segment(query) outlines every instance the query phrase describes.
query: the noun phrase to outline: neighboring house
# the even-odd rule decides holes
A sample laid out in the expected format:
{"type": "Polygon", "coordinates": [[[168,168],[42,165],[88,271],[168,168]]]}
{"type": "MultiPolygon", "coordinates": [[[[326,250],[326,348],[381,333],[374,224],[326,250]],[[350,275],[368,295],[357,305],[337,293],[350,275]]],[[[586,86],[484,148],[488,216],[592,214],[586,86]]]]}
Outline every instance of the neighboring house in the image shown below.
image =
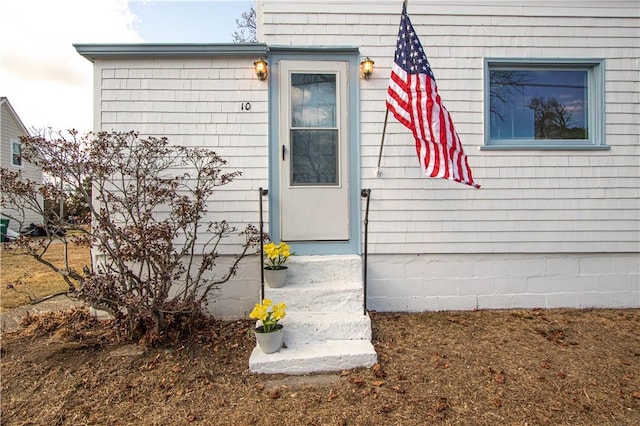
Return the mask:
{"type": "MultiPolygon", "coordinates": [[[[43,179],[43,174],[40,168],[32,164],[25,161],[21,156],[21,147],[20,136],[30,136],[28,131],[6,97],[0,97],[0,109],[1,113],[0,122],[0,166],[22,172],[23,177],[40,183],[43,179]]],[[[25,211],[23,217],[22,212],[0,208],[0,217],[5,219],[10,216],[16,219],[10,219],[9,228],[15,232],[19,232],[21,226],[33,223],[39,224],[42,223],[42,217],[35,212],[25,211]],[[17,221],[22,221],[22,225],[17,221]]]]}
{"type": "MultiPolygon", "coordinates": [[[[258,222],[258,188],[270,189],[265,201],[270,237],[289,242],[298,255],[363,256],[365,205],[360,190],[371,189],[368,228],[367,308],[382,311],[415,311],[501,308],[640,307],[640,76],[640,7],[637,1],[466,1],[410,0],[407,11],[430,61],[443,101],[454,121],[480,189],[421,175],[411,133],[390,116],[379,176],[376,172],[385,112],[385,103],[402,5],[402,1],[257,1],[258,44],[187,44],[75,45],[78,52],[94,63],[95,130],[137,130],[144,134],[167,136],[173,143],[212,147],[244,174],[223,191],[214,210],[238,225],[258,222]],[[371,79],[360,79],[360,63],[367,56],[376,62],[371,79]],[[260,56],[268,62],[268,78],[261,82],[254,73],[254,63],[260,56]]],[[[257,299],[259,274],[245,267],[238,278],[242,284],[223,291],[212,310],[225,315],[244,315],[257,299]]]]}

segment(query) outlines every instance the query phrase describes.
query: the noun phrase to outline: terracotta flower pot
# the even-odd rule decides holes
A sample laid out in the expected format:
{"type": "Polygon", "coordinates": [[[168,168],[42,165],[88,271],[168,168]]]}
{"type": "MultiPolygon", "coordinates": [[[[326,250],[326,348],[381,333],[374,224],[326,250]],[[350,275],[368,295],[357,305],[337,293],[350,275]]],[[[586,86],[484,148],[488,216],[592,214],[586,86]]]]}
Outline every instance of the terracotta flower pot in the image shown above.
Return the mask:
{"type": "Polygon", "coordinates": [[[261,326],[255,329],[254,333],[256,337],[257,343],[261,350],[266,354],[274,353],[280,349],[282,345],[284,334],[283,326],[277,323],[275,331],[267,333],[261,331],[263,327],[261,326]]]}

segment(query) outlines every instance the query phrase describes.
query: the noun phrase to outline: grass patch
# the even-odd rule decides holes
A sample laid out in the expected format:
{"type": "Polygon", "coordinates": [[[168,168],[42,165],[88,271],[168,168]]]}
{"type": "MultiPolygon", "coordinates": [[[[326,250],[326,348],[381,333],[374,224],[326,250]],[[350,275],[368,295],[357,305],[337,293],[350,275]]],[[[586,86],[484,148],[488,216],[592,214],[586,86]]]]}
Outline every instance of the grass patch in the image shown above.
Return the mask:
{"type": "MultiPolygon", "coordinates": [[[[3,246],[0,250],[0,313],[17,307],[29,304],[31,299],[37,299],[66,290],[67,285],[59,274],[32,258],[24,254],[18,249],[10,249],[3,246]],[[13,285],[16,290],[8,289],[7,285],[13,285]]],[[[68,255],[71,268],[82,271],[83,266],[90,265],[90,248],[69,243],[68,255]]],[[[54,243],[48,250],[44,258],[56,265],[63,266],[63,243],[54,243]]]]}

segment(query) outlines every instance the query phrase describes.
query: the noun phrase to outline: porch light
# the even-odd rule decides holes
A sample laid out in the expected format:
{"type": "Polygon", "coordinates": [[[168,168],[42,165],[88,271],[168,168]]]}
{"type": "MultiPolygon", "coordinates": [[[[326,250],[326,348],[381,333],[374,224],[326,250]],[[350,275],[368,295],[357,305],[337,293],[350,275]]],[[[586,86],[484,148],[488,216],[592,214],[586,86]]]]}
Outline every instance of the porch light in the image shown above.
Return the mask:
{"type": "Polygon", "coordinates": [[[267,78],[268,74],[268,67],[267,62],[262,58],[260,58],[254,62],[255,73],[259,80],[264,80],[267,78]]]}
{"type": "Polygon", "coordinates": [[[360,65],[361,77],[368,80],[371,76],[373,72],[374,68],[374,61],[372,60],[368,57],[366,57],[361,63],[360,65]]]}

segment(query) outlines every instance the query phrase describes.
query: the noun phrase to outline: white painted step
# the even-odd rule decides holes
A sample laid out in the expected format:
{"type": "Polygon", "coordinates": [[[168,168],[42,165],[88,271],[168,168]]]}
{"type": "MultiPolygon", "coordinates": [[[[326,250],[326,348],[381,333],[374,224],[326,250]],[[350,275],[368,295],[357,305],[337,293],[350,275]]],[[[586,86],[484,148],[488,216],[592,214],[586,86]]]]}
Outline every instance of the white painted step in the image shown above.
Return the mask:
{"type": "Polygon", "coordinates": [[[287,282],[283,287],[277,288],[271,288],[265,285],[265,297],[270,299],[275,303],[283,302],[287,304],[287,312],[295,311],[308,312],[333,312],[364,313],[364,292],[361,283],[345,282],[334,282],[325,284],[319,283],[309,284],[293,283],[287,282]]]}
{"type": "Polygon", "coordinates": [[[292,256],[288,262],[289,270],[286,284],[280,288],[265,287],[265,297],[271,299],[273,303],[287,303],[287,315],[281,322],[284,326],[284,342],[286,347],[273,354],[264,354],[257,345],[254,349],[249,360],[250,372],[257,373],[303,374],[325,371],[338,371],[361,367],[372,367],[377,361],[377,355],[371,343],[371,319],[364,312],[364,289],[362,279],[362,258],[356,255],[336,256],[292,256]]]}
{"type": "Polygon", "coordinates": [[[264,354],[258,347],[254,348],[249,361],[250,371],[254,373],[273,374],[279,373],[286,374],[305,374],[315,372],[339,371],[362,367],[372,367],[377,361],[377,355],[371,343],[366,340],[332,340],[303,345],[289,345],[272,354],[264,354]]]}
{"type": "Polygon", "coordinates": [[[323,313],[307,313],[293,312],[289,314],[279,322],[284,325],[284,343],[299,345],[329,340],[371,340],[371,322],[369,316],[361,313],[357,314],[323,313]]]}
{"type": "Polygon", "coordinates": [[[327,284],[333,282],[349,281],[357,283],[362,281],[362,260],[360,256],[354,255],[337,255],[335,256],[291,256],[288,260],[289,271],[288,282],[293,284],[300,283],[310,284],[319,283],[327,284]]]}
{"type": "Polygon", "coordinates": [[[312,312],[333,312],[352,313],[363,312],[364,300],[364,292],[362,278],[362,262],[360,256],[354,255],[347,255],[343,256],[293,256],[289,258],[287,283],[281,288],[271,288],[265,285],[265,296],[275,303],[283,302],[287,304],[289,312],[295,311],[312,312]]]}

